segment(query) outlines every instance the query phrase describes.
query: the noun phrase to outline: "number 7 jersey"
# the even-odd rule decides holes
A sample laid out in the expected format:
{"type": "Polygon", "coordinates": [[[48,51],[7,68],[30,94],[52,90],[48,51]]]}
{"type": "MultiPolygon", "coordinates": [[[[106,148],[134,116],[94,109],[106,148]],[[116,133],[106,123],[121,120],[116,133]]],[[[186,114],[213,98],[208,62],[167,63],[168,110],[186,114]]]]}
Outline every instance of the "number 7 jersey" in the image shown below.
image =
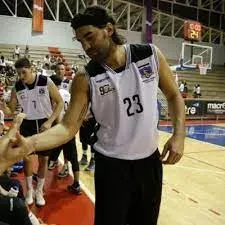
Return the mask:
{"type": "Polygon", "coordinates": [[[145,44],[140,45],[124,45],[126,52],[126,66],[115,71],[106,65],[101,65],[91,60],[85,68],[89,76],[91,107],[94,116],[100,127],[97,133],[98,139],[94,146],[95,150],[106,156],[116,158],[130,160],[145,158],[151,155],[157,149],[158,141],[158,132],[157,128],[158,120],[157,97],[157,92],[159,79],[157,54],[153,45],[145,44]]]}
{"type": "Polygon", "coordinates": [[[49,94],[48,86],[49,82],[53,82],[50,80],[51,79],[41,75],[36,75],[36,79],[34,84],[32,84],[33,88],[29,88],[22,80],[18,80],[15,85],[15,89],[17,97],[17,99],[19,103],[22,108],[22,111],[27,115],[26,118],[28,120],[34,120],[48,118],[52,115],[52,106],[49,94]]]}

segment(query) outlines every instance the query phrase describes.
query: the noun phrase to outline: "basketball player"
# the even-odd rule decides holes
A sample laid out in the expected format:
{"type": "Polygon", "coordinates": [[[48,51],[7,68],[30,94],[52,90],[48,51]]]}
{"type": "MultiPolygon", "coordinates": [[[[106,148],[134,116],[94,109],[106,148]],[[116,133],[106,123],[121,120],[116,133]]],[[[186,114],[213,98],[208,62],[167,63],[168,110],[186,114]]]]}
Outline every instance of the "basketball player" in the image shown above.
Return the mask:
{"type": "MultiPolygon", "coordinates": [[[[49,77],[53,80],[55,76],[59,77],[62,81],[60,86],[60,90],[61,89],[68,91],[69,93],[71,92],[71,88],[72,80],[67,79],[65,75],[66,73],[65,66],[63,62],[59,62],[61,63],[57,63],[55,71],[56,74],[49,77]]],[[[58,157],[60,153],[59,151],[52,151],[48,161],[48,169],[51,170],[58,166],[58,157]]],[[[64,163],[65,167],[63,169],[59,174],[60,177],[64,177],[68,175],[69,174],[68,171],[67,164],[68,166],[68,161],[64,155],[64,163]]]]}
{"type": "MultiPolygon", "coordinates": [[[[37,151],[47,150],[64,143],[73,138],[81,125],[86,113],[89,101],[92,103],[91,107],[96,120],[100,127],[97,133],[98,141],[94,144],[95,152],[95,193],[96,197],[95,212],[95,225],[138,225],[143,224],[156,225],[160,206],[162,182],[162,164],[175,164],[181,159],[184,150],[185,124],[184,102],[174,81],[172,72],[162,53],[156,46],[148,44],[124,44],[123,39],[117,34],[115,21],[104,9],[98,6],[85,8],[84,13],[75,15],[72,21],[72,25],[78,41],[80,41],[85,52],[91,59],[84,71],[79,72],[73,80],[71,100],[67,111],[61,123],[44,132],[29,138],[20,137],[20,142],[16,143],[14,149],[19,155],[23,146],[32,146],[37,151]],[[158,86],[162,91],[168,100],[169,112],[173,125],[173,133],[165,145],[161,155],[158,150],[158,138],[157,125],[158,121],[157,98],[157,92],[158,86]]],[[[2,155],[6,154],[2,148],[2,155]]]]}
{"type": "MultiPolygon", "coordinates": [[[[67,78],[65,74],[66,74],[65,66],[63,62],[61,62],[57,64],[56,67],[55,72],[57,77],[58,75],[62,80],[62,82],[60,88],[63,89],[67,90],[69,93],[71,90],[72,80],[70,80],[67,78]]],[[[51,78],[56,75],[53,75],[49,78],[51,78]]]]}
{"type": "MultiPolygon", "coordinates": [[[[55,120],[59,115],[61,111],[63,106],[63,102],[57,88],[51,80],[51,79],[41,75],[36,75],[31,68],[31,64],[29,60],[25,58],[21,58],[15,63],[15,67],[17,70],[20,79],[16,82],[14,90],[12,93],[11,100],[8,107],[4,103],[3,109],[6,114],[10,114],[12,115],[15,110],[18,101],[27,117],[23,121],[21,125],[20,130],[21,134],[25,136],[30,136],[34,134],[38,133],[50,128],[55,120]],[[51,99],[55,102],[54,112],[52,109],[51,99]]],[[[42,153],[37,153],[38,155],[39,166],[38,169],[38,179],[37,186],[35,194],[36,204],[40,206],[45,206],[45,200],[43,196],[43,189],[45,178],[46,171],[47,167],[47,163],[49,152],[44,152],[42,153]]],[[[27,188],[26,202],[29,205],[33,204],[33,200],[34,192],[32,182],[32,157],[27,157],[24,161],[24,170],[26,178],[27,188]]]]}
{"type": "MultiPolygon", "coordinates": [[[[54,151],[54,155],[51,153],[50,157],[51,161],[56,162],[61,151],[63,148],[63,153],[65,158],[65,162],[63,167],[59,174],[57,175],[60,177],[65,177],[69,175],[69,167],[68,162],[70,161],[72,165],[72,169],[74,177],[74,181],[73,184],[68,186],[68,190],[73,193],[77,194],[78,196],[81,192],[79,181],[79,165],[77,157],[77,150],[75,142],[75,137],[65,144],[59,147],[54,151]]],[[[61,84],[62,81],[60,77],[56,76],[52,76],[51,78],[55,85],[58,87],[59,91],[64,103],[64,107],[60,115],[59,119],[60,121],[63,117],[68,107],[71,98],[70,94],[67,90],[63,89],[60,88],[61,84]]]]}
{"type": "MultiPolygon", "coordinates": [[[[82,165],[88,165],[85,170],[88,171],[94,171],[95,167],[94,150],[93,145],[96,140],[95,139],[96,136],[95,131],[97,128],[97,124],[95,118],[91,117],[92,118],[87,118],[86,116],[86,118],[79,130],[80,141],[82,144],[82,151],[83,149],[82,157],[80,163],[82,165]],[[91,158],[89,164],[88,161],[87,154],[88,146],[89,144],[90,146],[91,154],[91,158]]],[[[87,113],[90,114],[92,113],[87,113]]]]}

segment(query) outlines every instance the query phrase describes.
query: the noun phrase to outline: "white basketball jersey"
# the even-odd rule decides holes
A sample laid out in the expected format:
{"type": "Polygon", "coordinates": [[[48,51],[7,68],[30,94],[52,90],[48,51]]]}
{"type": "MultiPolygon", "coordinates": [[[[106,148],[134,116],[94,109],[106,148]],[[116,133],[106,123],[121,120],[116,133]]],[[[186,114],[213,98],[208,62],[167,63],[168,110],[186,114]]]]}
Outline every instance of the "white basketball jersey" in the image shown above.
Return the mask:
{"type": "Polygon", "coordinates": [[[59,91],[64,103],[64,106],[59,118],[60,118],[60,122],[62,120],[63,116],[64,116],[70,102],[71,97],[70,93],[66,90],[62,89],[59,89],[59,91]]]}
{"type": "Polygon", "coordinates": [[[52,106],[49,94],[48,87],[48,83],[53,81],[51,81],[48,77],[40,75],[37,75],[35,84],[33,89],[29,89],[27,85],[20,80],[16,82],[15,87],[16,92],[18,101],[21,107],[22,107],[22,111],[27,115],[27,119],[30,120],[34,120],[48,118],[52,115],[52,106]]]}
{"type": "Polygon", "coordinates": [[[66,78],[64,79],[63,80],[61,83],[60,89],[63,89],[68,91],[69,93],[71,88],[72,82],[73,81],[66,78]]]}
{"type": "Polygon", "coordinates": [[[100,127],[97,133],[98,139],[94,146],[95,150],[106,156],[121,159],[132,160],[145,158],[154,153],[157,148],[158,142],[158,131],[157,126],[158,120],[157,97],[157,93],[159,77],[158,72],[158,62],[154,46],[148,44],[144,45],[125,45],[126,55],[126,66],[117,71],[115,71],[105,65],[101,65],[91,60],[86,68],[90,78],[91,108],[96,120],[100,127]]]}
{"type": "Polygon", "coordinates": [[[0,124],[3,125],[4,125],[4,114],[2,110],[0,110],[0,124]]]}

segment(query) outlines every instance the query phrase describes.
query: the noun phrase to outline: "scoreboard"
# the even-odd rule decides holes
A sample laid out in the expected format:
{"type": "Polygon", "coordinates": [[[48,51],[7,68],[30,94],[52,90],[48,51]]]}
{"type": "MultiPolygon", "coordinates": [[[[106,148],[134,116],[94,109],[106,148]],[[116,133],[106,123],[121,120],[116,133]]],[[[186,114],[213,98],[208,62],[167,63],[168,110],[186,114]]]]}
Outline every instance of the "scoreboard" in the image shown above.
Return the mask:
{"type": "Polygon", "coordinates": [[[200,41],[201,39],[202,27],[200,23],[196,21],[191,21],[189,20],[184,22],[184,38],[185,40],[196,41],[200,41]]]}

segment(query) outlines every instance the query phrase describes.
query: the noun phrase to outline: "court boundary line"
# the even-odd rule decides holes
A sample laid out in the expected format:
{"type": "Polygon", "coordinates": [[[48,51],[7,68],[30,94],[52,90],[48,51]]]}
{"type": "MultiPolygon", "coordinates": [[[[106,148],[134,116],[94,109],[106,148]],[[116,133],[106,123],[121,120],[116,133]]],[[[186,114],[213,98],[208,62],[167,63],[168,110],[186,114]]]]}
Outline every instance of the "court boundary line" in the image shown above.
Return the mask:
{"type": "MultiPolygon", "coordinates": [[[[83,191],[91,201],[94,205],[95,203],[95,197],[87,187],[80,179],[79,181],[81,188],[83,191]]],[[[59,157],[59,161],[62,165],[64,164],[63,161],[61,153],[59,157]]],[[[69,167],[69,172],[70,176],[74,177],[73,176],[73,174],[71,168],[71,164],[69,167]]]]}
{"type": "Polygon", "coordinates": [[[88,197],[92,202],[94,205],[95,203],[95,197],[87,187],[82,181],[78,181],[80,182],[80,185],[82,189],[88,197]]]}
{"type": "MultiPolygon", "coordinates": [[[[210,126],[212,125],[217,126],[214,124],[185,124],[185,126],[197,126],[202,125],[207,126],[211,125],[210,126]]],[[[166,124],[168,125],[165,124],[161,124],[163,125],[159,124],[159,126],[174,126],[170,124],[166,124]]]]}
{"type": "Polygon", "coordinates": [[[224,172],[220,171],[214,171],[205,169],[201,169],[192,167],[185,166],[173,165],[174,168],[180,168],[184,169],[195,170],[201,172],[210,172],[220,174],[225,174],[225,170],[224,172]]]}
{"type": "Polygon", "coordinates": [[[205,153],[211,153],[220,152],[225,153],[225,152],[222,148],[221,150],[219,149],[220,150],[215,150],[203,151],[189,152],[185,152],[184,155],[194,154],[205,153]]]}
{"type": "Polygon", "coordinates": [[[216,165],[211,164],[206,162],[192,157],[185,155],[183,156],[193,160],[200,162],[200,163],[208,165],[215,168],[219,169],[223,171],[225,171],[225,168],[214,166],[216,165]]]}
{"type": "MultiPolygon", "coordinates": [[[[209,132],[190,132],[190,133],[204,135],[219,136],[225,136],[225,133],[214,133],[211,131],[209,132]]],[[[225,131],[225,128],[219,127],[218,129],[222,131],[225,131]]],[[[170,133],[170,131],[166,131],[158,129],[160,131],[162,131],[170,133]]],[[[187,137],[189,136],[187,135],[190,135],[189,132],[186,133],[187,137]]],[[[173,127],[169,125],[169,126],[166,127],[173,127]]],[[[200,125],[195,125],[198,126],[202,126],[200,125]]],[[[186,125],[185,128],[188,128],[186,125]]]]}
{"type": "MultiPolygon", "coordinates": [[[[206,126],[211,126],[224,127],[224,123],[214,124],[216,123],[209,124],[211,123],[203,124],[199,124],[193,123],[195,124],[185,124],[185,126],[197,126],[201,125],[206,126]]],[[[159,126],[174,126],[171,124],[166,124],[168,125],[164,124],[159,124],[159,126]]]]}
{"type": "MultiPolygon", "coordinates": [[[[212,145],[218,147],[224,148],[224,146],[209,142],[200,140],[192,137],[186,136],[185,137],[186,141],[187,139],[191,139],[191,141],[195,140],[196,141],[206,144],[212,145]]],[[[159,130],[159,133],[162,132],[165,134],[171,135],[172,137],[172,133],[165,131],[163,131],[159,130]]]]}
{"type": "MultiPolygon", "coordinates": [[[[207,133],[197,132],[193,132],[193,134],[207,135],[212,136],[224,136],[225,138],[225,133],[223,134],[207,133]]],[[[188,133],[187,133],[187,135],[191,135],[188,133]]],[[[187,136],[187,137],[188,137],[189,136],[187,136]]]]}

